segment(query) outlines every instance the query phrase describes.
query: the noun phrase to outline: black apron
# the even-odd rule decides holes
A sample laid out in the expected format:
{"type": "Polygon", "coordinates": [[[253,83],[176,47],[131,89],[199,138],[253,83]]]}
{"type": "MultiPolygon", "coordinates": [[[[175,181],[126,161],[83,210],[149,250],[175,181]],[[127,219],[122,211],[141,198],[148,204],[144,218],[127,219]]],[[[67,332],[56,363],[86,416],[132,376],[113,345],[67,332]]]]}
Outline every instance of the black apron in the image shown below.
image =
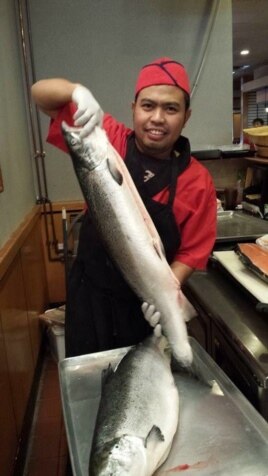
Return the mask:
{"type": "MultiPolygon", "coordinates": [[[[96,229],[91,221],[89,212],[86,212],[81,227],[77,257],[70,272],[67,295],[66,310],[65,335],[66,357],[81,355],[136,344],[145,338],[152,330],[144,318],[141,309],[141,302],[127,284],[119,271],[109,258],[98,236],[96,229]]],[[[190,148],[188,140],[181,136],[177,142],[175,150],[179,151],[179,157],[174,155],[170,161],[172,166],[166,168],[163,174],[156,175],[147,182],[143,182],[144,170],[142,165],[143,155],[136,147],[134,133],[128,139],[125,163],[148,211],[157,229],[163,244],[168,262],[171,263],[180,243],[180,233],[173,214],[172,208],[176,190],[178,176],[187,168],[190,162],[190,148]],[[152,197],[169,185],[169,199],[167,205],[156,202],[152,197]]]]}

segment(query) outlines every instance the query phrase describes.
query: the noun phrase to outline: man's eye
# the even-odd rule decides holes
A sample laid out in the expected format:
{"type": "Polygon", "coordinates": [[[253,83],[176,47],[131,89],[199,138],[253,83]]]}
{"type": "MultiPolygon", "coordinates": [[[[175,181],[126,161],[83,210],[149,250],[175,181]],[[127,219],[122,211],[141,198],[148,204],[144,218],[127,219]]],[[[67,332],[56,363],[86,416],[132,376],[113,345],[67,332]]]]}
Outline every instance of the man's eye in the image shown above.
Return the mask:
{"type": "Polygon", "coordinates": [[[153,106],[151,105],[153,104],[147,103],[143,103],[142,106],[143,109],[147,110],[151,110],[153,106]]]}
{"type": "Polygon", "coordinates": [[[178,110],[175,106],[168,106],[167,109],[167,111],[171,113],[175,113],[179,111],[178,110]]]}

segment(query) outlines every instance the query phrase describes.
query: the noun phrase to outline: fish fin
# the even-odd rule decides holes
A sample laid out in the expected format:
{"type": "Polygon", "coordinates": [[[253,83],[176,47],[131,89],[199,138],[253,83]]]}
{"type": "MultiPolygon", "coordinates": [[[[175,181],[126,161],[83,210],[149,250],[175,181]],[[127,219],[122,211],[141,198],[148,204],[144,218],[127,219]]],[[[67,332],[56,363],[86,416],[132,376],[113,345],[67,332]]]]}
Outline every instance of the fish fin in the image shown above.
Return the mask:
{"type": "Polygon", "coordinates": [[[215,381],[212,374],[210,372],[203,368],[202,363],[203,362],[198,360],[194,358],[192,364],[188,367],[184,367],[175,359],[174,359],[172,355],[171,362],[171,367],[172,371],[182,374],[188,375],[191,378],[195,379],[209,387],[212,388],[215,381]]]}
{"type": "Polygon", "coordinates": [[[122,185],[123,181],[123,176],[121,172],[115,164],[108,158],[107,161],[108,168],[112,176],[116,182],[120,185],[122,185]]]}
{"type": "Polygon", "coordinates": [[[145,439],[144,444],[145,448],[147,448],[149,444],[153,442],[164,441],[165,439],[159,427],[155,425],[153,425],[146,438],[145,439]]]}
{"type": "Polygon", "coordinates": [[[111,364],[109,362],[109,366],[105,369],[102,370],[101,377],[101,388],[103,389],[105,385],[110,378],[114,373],[114,371],[111,364]]]}

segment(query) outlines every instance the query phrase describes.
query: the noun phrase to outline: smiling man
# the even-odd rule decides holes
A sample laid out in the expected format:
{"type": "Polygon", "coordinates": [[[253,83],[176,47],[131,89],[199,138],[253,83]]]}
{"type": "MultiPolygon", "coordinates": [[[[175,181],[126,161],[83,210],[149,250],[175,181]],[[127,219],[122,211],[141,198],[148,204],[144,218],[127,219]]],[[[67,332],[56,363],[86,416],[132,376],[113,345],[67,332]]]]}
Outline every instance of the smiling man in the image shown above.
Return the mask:
{"type": "Polygon", "coordinates": [[[173,147],[187,121],[190,116],[190,108],[186,110],[184,92],[176,86],[168,85],[159,85],[145,88],[141,90],[132,106],[134,127],[137,147],[142,152],[158,159],[166,159],[171,156],[173,147]]]}
{"type": "MultiPolygon", "coordinates": [[[[181,284],[188,278],[195,269],[204,269],[215,241],[216,231],[216,197],[212,180],[207,170],[191,156],[189,140],[180,134],[191,114],[190,105],[190,85],[186,70],[180,63],[169,58],[160,58],[142,68],[137,79],[132,107],[133,117],[133,131],[108,114],[103,114],[101,108],[89,90],[83,86],[63,79],[51,79],[38,81],[32,88],[33,97],[39,107],[52,118],[47,141],[67,152],[61,132],[61,123],[64,119],[68,124],[82,127],[81,137],[86,137],[96,125],[102,125],[111,143],[123,158],[143,201],[155,224],[163,243],[169,264],[181,284]]],[[[86,211],[80,233],[78,253],[70,274],[66,310],[65,336],[67,356],[74,356],[138,343],[152,331],[143,316],[152,324],[154,311],[145,304],[141,311],[141,304],[107,256],[90,219],[90,211],[86,211]]]]}

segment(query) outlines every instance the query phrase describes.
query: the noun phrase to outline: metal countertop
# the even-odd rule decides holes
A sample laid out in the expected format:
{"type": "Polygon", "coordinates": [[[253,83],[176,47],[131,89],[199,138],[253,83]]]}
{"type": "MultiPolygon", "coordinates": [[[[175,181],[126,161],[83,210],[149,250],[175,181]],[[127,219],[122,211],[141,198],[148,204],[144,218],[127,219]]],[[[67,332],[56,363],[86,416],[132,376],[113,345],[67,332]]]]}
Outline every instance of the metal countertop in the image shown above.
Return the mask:
{"type": "Polygon", "coordinates": [[[216,243],[223,243],[232,241],[236,241],[242,242],[255,240],[263,235],[268,234],[268,221],[248,214],[240,211],[226,211],[217,214],[217,236],[216,243]]]}
{"type": "Polygon", "coordinates": [[[223,335],[227,335],[237,344],[264,387],[268,388],[268,314],[256,311],[256,302],[249,295],[228,273],[221,270],[217,263],[210,261],[207,272],[197,271],[190,277],[185,286],[185,293],[196,302],[198,308],[199,304],[203,310],[223,331],[223,335]]]}
{"type": "MultiPolygon", "coordinates": [[[[268,476],[268,424],[259,414],[195,340],[190,338],[195,360],[205,376],[214,382],[211,387],[185,374],[174,373],[180,397],[180,413],[179,424],[169,456],[165,463],[154,475],[161,476],[176,474],[180,468],[187,471],[187,476],[268,476]],[[177,471],[170,471],[177,466],[177,471]]],[[[102,370],[108,367],[109,363],[113,366],[121,359],[128,349],[124,348],[62,360],[59,365],[60,381],[65,424],[74,476],[87,476],[90,450],[96,415],[100,397],[101,377],[102,370]]]]}

